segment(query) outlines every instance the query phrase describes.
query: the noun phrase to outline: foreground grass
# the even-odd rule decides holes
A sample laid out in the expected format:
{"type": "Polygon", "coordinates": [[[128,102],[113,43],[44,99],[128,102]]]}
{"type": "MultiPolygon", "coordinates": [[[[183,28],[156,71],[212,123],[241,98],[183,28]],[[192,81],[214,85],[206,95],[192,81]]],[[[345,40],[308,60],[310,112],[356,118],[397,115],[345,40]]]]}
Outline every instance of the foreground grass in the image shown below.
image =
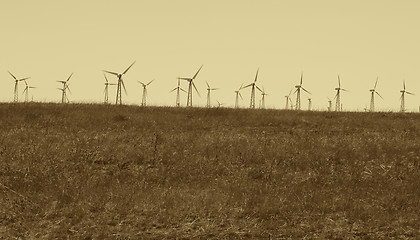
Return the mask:
{"type": "Polygon", "coordinates": [[[420,115],[387,113],[331,113],[260,110],[148,108],[125,106],[29,104],[0,104],[0,235],[7,238],[84,239],[270,239],[300,238],[321,239],[393,239],[420,238],[420,115]]]}

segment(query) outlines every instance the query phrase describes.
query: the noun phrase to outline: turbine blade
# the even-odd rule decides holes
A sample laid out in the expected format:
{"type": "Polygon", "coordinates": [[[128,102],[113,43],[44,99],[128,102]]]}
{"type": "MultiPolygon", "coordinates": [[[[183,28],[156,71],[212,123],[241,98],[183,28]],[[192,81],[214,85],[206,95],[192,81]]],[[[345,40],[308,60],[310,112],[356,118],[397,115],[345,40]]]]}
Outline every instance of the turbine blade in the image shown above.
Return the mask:
{"type": "Polygon", "coordinates": [[[243,84],[242,82],[241,86],[238,91],[240,91],[242,89],[243,85],[243,84]]]}
{"type": "Polygon", "coordinates": [[[405,92],[410,95],[414,95],[416,94],[409,92],[405,92]]]}
{"type": "Polygon", "coordinates": [[[134,65],[136,61],[135,61],[121,74],[123,75],[134,65]]]}
{"type": "Polygon", "coordinates": [[[263,92],[256,84],[255,86],[259,91],[263,93],[263,92]]]}
{"type": "Polygon", "coordinates": [[[105,78],[107,84],[108,82],[108,80],[104,72],[104,76],[105,78]]]}
{"type": "Polygon", "coordinates": [[[213,89],[209,89],[212,90],[218,90],[220,88],[211,88],[213,89]]]}
{"type": "Polygon", "coordinates": [[[68,90],[70,94],[72,94],[71,89],[70,91],[69,85],[66,85],[66,88],[64,88],[68,90]]]}
{"type": "Polygon", "coordinates": [[[341,88],[341,82],[339,74],[338,77],[339,88],[341,88]]]}
{"type": "Polygon", "coordinates": [[[8,71],[11,76],[17,81],[17,78],[9,71],[8,71]]]}
{"type": "Polygon", "coordinates": [[[244,89],[253,85],[253,83],[250,84],[244,87],[241,88],[244,89]]]}
{"type": "Polygon", "coordinates": [[[146,86],[150,84],[154,81],[154,79],[152,80],[146,84],[146,86]]]}
{"type": "Polygon", "coordinates": [[[376,94],[383,99],[383,98],[379,93],[375,91],[376,94]]]}
{"type": "Polygon", "coordinates": [[[146,85],[142,82],[140,81],[139,81],[137,82],[139,83],[144,86],[146,85]]]}
{"type": "MultiPolygon", "coordinates": [[[[128,95],[126,89],[125,85],[122,79],[121,81],[122,85],[126,95],[128,95]]],[[[133,64],[134,64],[134,63],[133,62],[133,64]]]]}
{"type": "Polygon", "coordinates": [[[405,80],[403,80],[403,87],[404,91],[406,88],[405,84],[405,80]]]}
{"type": "Polygon", "coordinates": [[[305,89],[306,88],[301,87],[302,89],[303,90],[308,93],[311,94],[310,92],[305,89]]]}
{"type": "Polygon", "coordinates": [[[120,74],[117,73],[105,70],[102,71],[104,72],[118,76],[120,74]]]}
{"type": "Polygon", "coordinates": [[[201,97],[193,81],[192,84],[194,88],[199,96],[200,97],[201,97]]]}
{"type": "Polygon", "coordinates": [[[243,100],[243,98],[240,92],[238,92],[238,93],[242,100],[243,100]]]}
{"type": "Polygon", "coordinates": [[[301,74],[300,85],[302,85],[303,81],[303,71],[301,74]]]}
{"type": "Polygon", "coordinates": [[[194,76],[193,76],[192,80],[194,80],[197,76],[201,69],[202,69],[203,65],[198,69],[198,70],[194,76]]]}
{"type": "Polygon", "coordinates": [[[377,85],[378,80],[378,76],[377,78],[373,89],[375,90],[377,85]]]}
{"type": "Polygon", "coordinates": [[[208,88],[210,89],[210,87],[207,81],[205,81],[208,88]]]}
{"type": "Polygon", "coordinates": [[[71,74],[66,81],[67,83],[69,81],[73,74],[72,72],[71,74]]]}
{"type": "Polygon", "coordinates": [[[259,70],[259,69],[258,67],[255,78],[254,83],[257,81],[259,70]]]}
{"type": "Polygon", "coordinates": [[[178,88],[176,87],[169,92],[170,93],[176,90],[178,88]]]}
{"type": "Polygon", "coordinates": [[[194,79],[188,78],[178,78],[182,80],[192,81],[194,79]]]}
{"type": "Polygon", "coordinates": [[[188,92],[183,89],[181,87],[180,90],[186,93],[188,92]]]}
{"type": "Polygon", "coordinates": [[[26,78],[19,79],[18,81],[24,81],[28,79],[30,79],[30,77],[26,77],[26,78]]]}

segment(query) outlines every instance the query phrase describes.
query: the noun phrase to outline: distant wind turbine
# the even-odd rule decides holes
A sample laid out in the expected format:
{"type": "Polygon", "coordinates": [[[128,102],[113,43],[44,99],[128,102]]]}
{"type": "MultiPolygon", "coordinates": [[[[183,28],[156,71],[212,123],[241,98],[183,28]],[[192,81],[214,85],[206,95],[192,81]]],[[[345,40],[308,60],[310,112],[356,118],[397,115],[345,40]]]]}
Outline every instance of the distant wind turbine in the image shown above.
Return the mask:
{"type": "Polygon", "coordinates": [[[59,82],[63,84],[63,87],[59,90],[62,90],[62,103],[70,102],[69,101],[67,95],[67,90],[71,93],[68,82],[69,82],[69,81],[73,75],[73,73],[71,73],[69,77],[68,76],[67,80],[63,81],[56,81],[59,82]]]}
{"type": "Polygon", "coordinates": [[[178,83],[177,87],[171,90],[170,93],[176,90],[177,91],[176,100],[176,106],[179,107],[180,105],[180,90],[186,93],[188,93],[185,90],[180,87],[180,79],[178,76],[178,83]]]}
{"type": "Polygon", "coordinates": [[[220,89],[218,88],[210,88],[210,86],[206,80],[207,90],[207,102],[206,107],[210,108],[211,107],[211,103],[210,99],[211,91],[220,89]]]}
{"type": "Polygon", "coordinates": [[[243,83],[240,88],[236,91],[234,91],[236,95],[235,100],[235,108],[238,108],[239,107],[239,103],[238,99],[239,101],[238,97],[240,97],[242,99],[243,99],[241,94],[240,91],[242,89],[243,83]]]}
{"type": "Polygon", "coordinates": [[[264,87],[263,86],[263,90],[261,94],[262,95],[261,102],[261,108],[264,109],[265,109],[265,96],[268,95],[265,91],[264,87]]]}
{"type": "Polygon", "coordinates": [[[251,87],[251,93],[250,104],[250,108],[255,108],[255,89],[258,89],[261,93],[262,91],[256,84],[256,82],[258,78],[259,69],[257,69],[256,75],[254,80],[255,81],[251,83],[244,87],[242,88],[244,89],[250,87],[251,87]]]}
{"type": "Polygon", "coordinates": [[[308,111],[311,111],[312,103],[312,99],[310,98],[308,98],[308,111]]]}
{"type": "Polygon", "coordinates": [[[291,94],[293,89],[291,89],[288,95],[285,96],[286,100],[286,102],[285,109],[288,110],[289,110],[289,103],[290,101],[290,106],[292,110],[293,108],[293,103],[290,97],[291,94]]]}
{"type": "Polygon", "coordinates": [[[18,102],[18,94],[19,96],[18,87],[18,82],[24,81],[30,78],[30,77],[23,78],[21,79],[17,79],[9,70],[9,73],[13,78],[15,80],[14,93],[14,102],[18,102]]]}
{"type": "Polygon", "coordinates": [[[37,87],[30,86],[28,85],[26,79],[24,82],[26,86],[25,87],[24,92],[23,90],[23,94],[25,94],[25,102],[28,102],[29,89],[33,89],[37,87]]]}
{"type": "Polygon", "coordinates": [[[301,89],[310,94],[312,94],[304,88],[302,87],[303,81],[303,73],[301,73],[301,75],[300,84],[295,86],[296,90],[295,93],[297,93],[296,104],[296,110],[300,110],[301,108],[301,98],[300,94],[301,89]]]}
{"type": "Polygon", "coordinates": [[[146,84],[142,83],[144,82],[137,81],[142,85],[143,89],[142,99],[141,106],[146,106],[147,90],[147,86],[153,82],[155,80],[152,80],[146,84]]]}
{"type": "Polygon", "coordinates": [[[335,96],[336,102],[336,106],[335,111],[341,111],[342,109],[341,98],[341,94],[340,96],[341,91],[348,91],[348,90],[341,88],[341,82],[339,74],[338,76],[338,84],[339,84],[337,88],[334,89],[337,91],[337,92],[335,96]]]}
{"type": "Polygon", "coordinates": [[[405,93],[410,95],[414,95],[415,94],[407,91],[406,90],[405,80],[403,80],[403,90],[400,90],[401,94],[401,105],[400,110],[401,112],[405,112],[406,111],[405,106],[405,93]]]}
{"type": "Polygon", "coordinates": [[[328,110],[329,112],[332,111],[332,101],[329,97],[328,99],[328,110]]]}
{"type": "Polygon", "coordinates": [[[378,77],[377,77],[374,87],[374,88],[369,90],[371,93],[370,111],[370,112],[374,112],[375,110],[374,111],[375,107],[375,104],[374,99],[375,93],[380,97],[383,99],[383,98],[376,90],[377,83],[378,81],[378,77]]]}
{"type": "Polygon", "coordinates": [[[108,90],[109,86],[114,85],[118,85],[114,83],[109,83],[107,78],[105,74],[104,75],[106,82],[105,81],[104,97],[104,103],[107,104],[108,104],[108,90]]]}
{"type": "Polygon", "coordinates": [[[118,104],[122,105],[122,90],[120,89],[124,88],[125,93],[127,94],[127,93],[124,82],[123,81],[123,75],[127,73],[130,68],[135,64],[135,60],[124,72],[120,73],[113,72],[109,71],[103,70],[104,72],[117,76],[118,79],[117,88],[116,104],[118,104]]]}
{"type": "Polygon", "coordinates": [[[181,80],[185,80],[189,82],[188,90],[187,95],[187,107],[192,107],[192,103],[193,89],[192,90],[193,86],[195,90],[199,96],[201,96],[200,95],[195,85],[194,80],[197,76],[201,69],[202,69],[203,65],[198,69],[198,70],[195,75],[191,78],[180,78],[181,80]]]}

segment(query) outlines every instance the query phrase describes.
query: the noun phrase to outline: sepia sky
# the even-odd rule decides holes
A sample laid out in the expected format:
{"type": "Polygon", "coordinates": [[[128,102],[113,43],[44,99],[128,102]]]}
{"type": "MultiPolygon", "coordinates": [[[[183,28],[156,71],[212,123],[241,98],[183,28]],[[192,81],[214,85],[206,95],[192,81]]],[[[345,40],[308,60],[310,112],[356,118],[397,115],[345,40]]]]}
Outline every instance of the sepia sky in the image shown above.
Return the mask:
{"type": "MultiPolygon", "coordinates": [[[[0,48],[0,102],[9,102],[13,100],[14,81],[7,71],[11,71],[18,78],[30,76],[29,85],[37,87],[29,92],[34,101],[60,102],[59,80],[64,80],[74,71],[74,75],[70,82],[70,100],[76,102],[102,102],[104,85],[103,70],[122,72],[136,59],[136,63],[124,78],[129,96],[123,95],[123,101],[129,104],[141,104],[141,86],[137,82],[155,80],[148,88],[148,105],[175,105],[175,93],[169,93],[177,84],[176,77],[192,77],[200,66],[205,65],[196,79],[196,85],[202,97],[193,94],[194,106],[206,106],[206,82],[221,89],[212,93],[212,103],[217,106],[217,100],[229,107],[234,105],[234,92],[242,83],[248,84],[253,81],[257,67],[261,70],[257,84],[267,91],[266,106],[273,108],[285,108],[285,96],[298,82],[303,71],[303,86],[312,93],[313,109],[326,110],[328,97],[334,99],[338,73],[342,81],[342,87],[350,91],[342,94],[343,110],[362,110],[365,106],[369,107],[370,97],[369,89],[373,87],[377,75],[379,79],[377,90],[385,99],[376,98],[376,110],[399,110],[400,89],[404,78],[409,92],[414,92],[416,96],[406,96],[406,108],[410,111],[418,111],[420,104],[420,2],[415,0],[354,0],[350,1],[334,0],[268,0],[264,1],[236,0],[224,1],[176,0],[132,1],[88,0],[57,1],[49,0],[28,1],[2,1],[0,8],[1,43],[0,48]]],[[[243,107],[249,106],[250,88],[241,92],[244,99],[239,103],[243,107]]],[[[110,87],[110,101],[115,102],[116,87],[110,87]]],[[[308,95],[302,93],[302,108],[306,110],[308,95]]],[[[19,100],[23,100],[24,84],[19,84],[19,100]]],[[[181,96],[182,105],[186,105],[186,93],[181,96]]],[[[187,90],[187,82],[182,82],[182,87],[187,90]]],[[[111,80],[116,81],[115,76],[107,76],[111,80]]]]}

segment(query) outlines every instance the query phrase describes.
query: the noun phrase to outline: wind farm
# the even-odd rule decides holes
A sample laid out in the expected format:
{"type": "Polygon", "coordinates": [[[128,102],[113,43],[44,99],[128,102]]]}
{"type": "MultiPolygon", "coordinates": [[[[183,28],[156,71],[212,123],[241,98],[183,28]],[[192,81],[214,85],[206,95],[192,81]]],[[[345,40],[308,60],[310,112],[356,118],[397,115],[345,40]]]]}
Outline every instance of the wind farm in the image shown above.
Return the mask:
{"type": "Polygon", "coordinates": [[[420,34],[418,30],[420,1],[275,1],[134,1],[126,0],[105,2],[73,0],[60,2],[2,1],[2,39],[0,63],[0,239],[268,239],[420,239],[420,167],[420,72],[418,68],[420,34]]]}
{"type": "MultiPolygon", "coordinates": [[[[301,110],[301,98],[302,92],[308,94],[308,106],[305,110],[318,111],[332,111],[331,99],[327,97],[329,105],[321,107],[313,107],[312,98],[313,94],[303,87],[303,73],[301,73],[299,84],[294,86],[295,91],[291,90],[288,95],[284,96],[286,100],[284,108],[281,107],[281,104],[270,104],[270,109],[279,109],[301,110]],[[293,103],[292,98],[295,94],[296,101],[293,103]]],[[[228,104],[227,108],[240,108],[239,103],[239,99],[244,100],[241,91],[250,88],[251,90],[249,101],[249,108],[255,109],[258,101],[258,108],[263,109],[267,108],[266,97],[268,95],[264,88],[257,85],[259,70],[258,68],[253,82],[246,85],[241,84],[240,88],[236,90],[232,89],[235,94],[234,101],[228,104]],[[256,91],[259,91],[261,97],[257,101],[256,91]]],[[[116,97],[115,103],[119,105],[123,105],[122,96],[122,88],[126,94],[127,90],[122,76],[128,72],[135,62],[133,62],[130,66],[121,73],[111,72],[103,69],[105,81],[103,92],[103,103],[109,104],[109,86],[117,86],[116,97]],[[111,83],[105,73],[116,76],[117,78],[117,83],[111,83]]],[[[203,66],[201,66],[193,76],[193,78],[177,77],[177,86],[168,93],[176,92],[176,97],[175,106],[181,107],[181,97],[180,92],[187,93],[186,104],[187,107],[192,107],[193,90],[199,95],[199,87],[197,87],[195,81],[203,66]],[[187,92],[182,86],[182,82],[187,82],[187,92]]],[[[28,102],[29,98],[29,90],[36,87],[29,86],[27,81],[30,77],[18,79],[10,72],[8,72],[15,82],[14,87],[13,102],[18,102],[19,98],[18,86],[19,82],[25,82],[25,87],[22,93],[24,96],[24,102],[28,102]]],[[[335,112],[343,111],[342,93],[350,91],[341,87],[341,79],[339,74],[337,77],[338,86],[334,88],[335,94],[333,99],[335,102],[335,112]]],[[[61,92],[61,103],[69,103],[68,93],[71,93],[69,86],[69,82],[73,75],[73,73],[65,80],[56,81],[62,84],[62,88],[58,88],[61,92]]],[[[374,112],[378,110],[375,107],[375,95],[384,100],[383,96],[376,89],[378,82],[377,78],[373,88],[369,89],[370,93],[369,112],[374,112]]],[[[405,81],[404,79],[403,84],[403,88],[400,92],[399,107],[399,112],[407,112],[406,105],[406,95],[410,95],[414,96],[414,93],[405,90],[405,81]]],[[[142,88],[142,94],[140,100],[137,104],[144,107],[146,106],[147,96],[147,88],[154,80],[145,83],[138,81],[142,88]]],[[[225,90],[225,88],[212,88],[209,83],[205,80],[207,95],[205,107],[211,107],[211,92],[220,89],[225,90]]],[[[390,108],[384,111],[392,111],[390,108]]],[[[356,110],[345,110],[351,112],[356,110]]],[[[285,88],[290,87],[290,85],[283,87],[285,88]]],[[[201,107],[198,104],[194,107],[201,107]]],[[[368,109],[360,107],[359,109],[368,109]]],[[[277,97],[281,96],[277,93],[277,97]]],[[[151,106],[159,106],[154,104],[151,106]]],[[[416,112],[417,110],[411,110],[416,112]]]]}

